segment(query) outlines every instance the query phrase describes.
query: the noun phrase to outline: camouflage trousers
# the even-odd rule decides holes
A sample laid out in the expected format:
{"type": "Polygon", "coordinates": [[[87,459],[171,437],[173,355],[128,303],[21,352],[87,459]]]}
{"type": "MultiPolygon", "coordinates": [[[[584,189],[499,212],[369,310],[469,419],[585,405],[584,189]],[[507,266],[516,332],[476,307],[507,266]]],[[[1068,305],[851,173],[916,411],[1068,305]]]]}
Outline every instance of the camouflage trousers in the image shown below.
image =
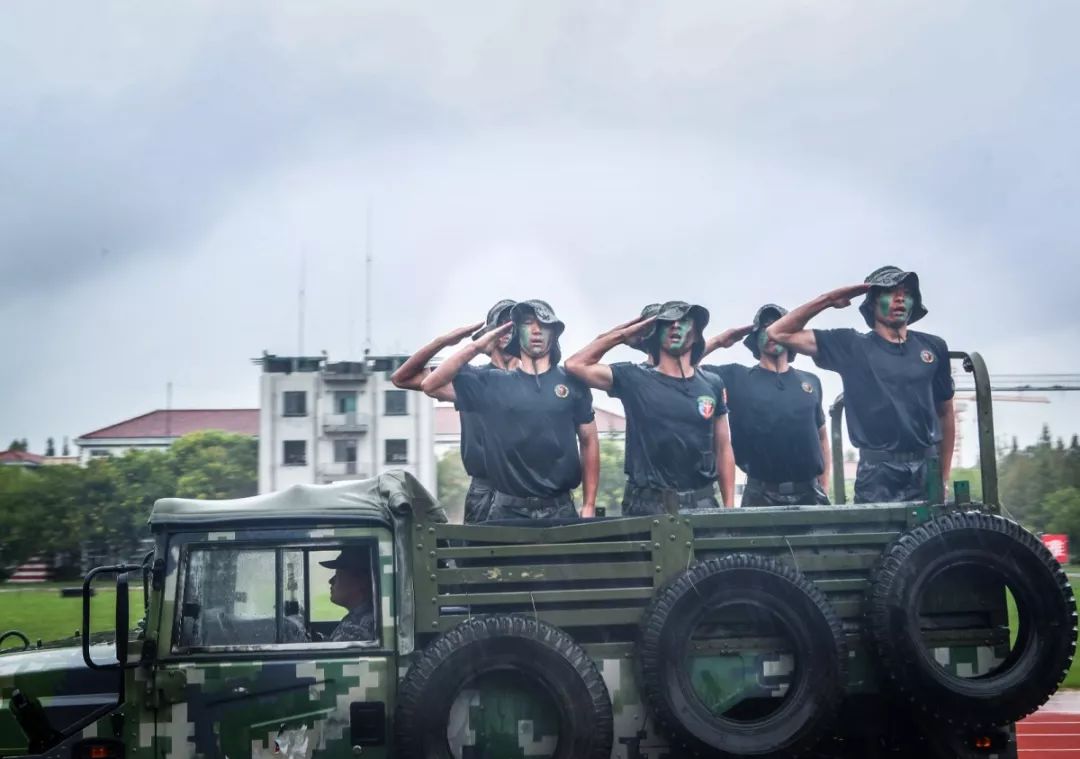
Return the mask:
{"type": "Polygon", "coordinates": [[[473,476],[464,500],[464,523],[473,524],[487,521],[490,510],[495,490],[489,481],[473,476]]]}
{"type": "Polygon", "coordinates": [[[770,483],[749,476],[741,499],[741,507],[792,505],[828,505],[830,500],[817,479],[802,482],[770,483]]]}
{"type": "Polygon", "coordinates": [[[622,516],[639,516],[669,513],[664,503],[669,500],[676,506],[678,511],[720,508],[714,485],[694,490],[679,491],[637,486],[628,482],[624,491],[622,510],[622,516]]]}
{"type": "Polygon", "coordinates": [[[487,521],[523,519],[554,519],[575,518],[579,516],[570,492],[551,497],[518,497],[494,490],[487,521]]]}
{"type": "Polygon", "coordinates": [[[901,460],[890,459],[890,455],[872,451],[862,451],[858,465],[854,493],[855,504],[864,503],[914,501],[925,501],[928,497],[927,482],[930,462],[928,458],[905,460],[902,454],[897,458],[901,460]]]}

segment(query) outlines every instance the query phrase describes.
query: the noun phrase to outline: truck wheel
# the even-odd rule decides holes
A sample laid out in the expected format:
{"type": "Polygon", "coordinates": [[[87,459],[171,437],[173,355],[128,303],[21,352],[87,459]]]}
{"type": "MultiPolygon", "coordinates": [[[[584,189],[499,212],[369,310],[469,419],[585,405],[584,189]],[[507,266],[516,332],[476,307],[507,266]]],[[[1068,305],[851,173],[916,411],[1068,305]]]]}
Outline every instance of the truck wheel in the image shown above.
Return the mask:
{"type": "MultiPolygon", "coordinates": [[[[903,534],[885,553],[872,581],[867,605],[868,625],[886,678],[899,696],[927,714],[958,726],[979,727],[1009,724],[1035,711],[1055,691],[1069,669],[1075,649],[1077,617],[1074,596],[1066,574],[1042,543],[1018,524],[999,516],[976,511],[940,516],[903,534]],[[992,594],[1001,585],[1007,586],[1015,601],[1018,620],[1015,643],[1002,661],[976,656],[967,677],[944,666],[953,652],[948,646],[936,649],[923,638],[930,625],[923,615],[926,598],[941,597],[976,601],[976,607],[994,607],[992,594]]],[[[976,616],[951,623],[959,629],[979,624],[1003,626],[1003,619],[980,622],[976,616]]],[[[949,601],[941,606],[948,612],[949,601]]]]}
{"type": "Polygon", "coordinates": [[[558,759],[609,759],[613,741],[613,716],[610,698],[601,675],[585,651],[565,632],[536,618],[513,615],[489,615],[467,620],[435,639],[413,664],[399,687],[395,729],[399,755],[408,759],[435,759],[512,756],[527,748],[529,756],[549,756],[558,759]],[[451,744],[451,726],[464,720],[473,723],[458,726],[458,735],[466,735],[465,746],[451,744]],[[540,707],[536,713],[514,714],[523,698],[540,707]],[[499,688],[509,688],[514,692],[500,695],[499,688]]]}
{"type": "Polygon", "coordinates": [[[643,616],[638,646],[641,687],[659,728],[669,736],[681,755],[783,758],[809,751],[830,727],[845,688],[847,648],[839,619],[821,592],[800,573],[772,559],[754,555],[733,555],[702,562],[682,573],[659,592],[643,616]]]}

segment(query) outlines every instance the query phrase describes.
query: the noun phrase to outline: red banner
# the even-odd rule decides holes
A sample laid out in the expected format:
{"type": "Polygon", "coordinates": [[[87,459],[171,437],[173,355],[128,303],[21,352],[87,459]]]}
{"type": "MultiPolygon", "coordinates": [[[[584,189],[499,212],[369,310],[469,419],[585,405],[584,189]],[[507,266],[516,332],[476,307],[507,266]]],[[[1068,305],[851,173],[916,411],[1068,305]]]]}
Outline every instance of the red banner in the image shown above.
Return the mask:
{"type": "Polygon", "coordinates": [[[1068,551],[1068,536],[1064,534],[1043,534],[1041,537],[1043,543],[1059,563],[1064,564],[1068,563],[1069,556],[1068,551]]]}

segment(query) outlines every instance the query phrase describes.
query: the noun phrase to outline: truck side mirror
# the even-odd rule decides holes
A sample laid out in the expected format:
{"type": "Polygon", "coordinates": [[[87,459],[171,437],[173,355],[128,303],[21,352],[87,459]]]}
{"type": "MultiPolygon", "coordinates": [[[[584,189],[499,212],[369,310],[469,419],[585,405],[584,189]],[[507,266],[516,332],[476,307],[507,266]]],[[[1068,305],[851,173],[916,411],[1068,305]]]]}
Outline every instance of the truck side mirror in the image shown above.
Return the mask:
{"type": "Polygon", "coordinates": [[[126,665],[128,658],[129,634],[130,625],[129,614],[129,584],[127,572],[117,574],[116,585],[115,624],[116,640],[115,644],[117,660],[121,668],[126,665]]]}

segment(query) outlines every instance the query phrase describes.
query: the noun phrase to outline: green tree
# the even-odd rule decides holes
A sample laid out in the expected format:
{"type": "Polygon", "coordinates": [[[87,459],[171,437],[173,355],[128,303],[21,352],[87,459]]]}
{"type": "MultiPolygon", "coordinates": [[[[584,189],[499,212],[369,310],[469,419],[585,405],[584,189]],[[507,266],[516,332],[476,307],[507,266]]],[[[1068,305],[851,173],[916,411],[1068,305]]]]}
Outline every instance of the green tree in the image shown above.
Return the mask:
{"type": "Polygon", "coordinates": [[[605,439],[600,441],[600,471],[597,498],[597,506],[605,508],[607,515],[611,516],[622,515],[622,501],[626,479],[624,471],[624,445],[623,441],[605,439]]]}
{"type": "Polygon", "coordinates": [[[24,452],[28,450],[28,447],[26,439],[21,440],[16,438],[12,440],[11,444],[9,445],[8,450],[13,451],[20,451],[24,452]]]}
{"type": "Polygon", "coordinates": [[[1072,546],[1080,545],[1080,499],[1080,489],[1073,487],[1066,487],[1053,492],[1048,495],[1043,505],[1043,511],[1047,517],[1045,530],[1054,533],[1064,533],[1068,535],[1072,546]]]}
{"type": "Polygon", "coordinates": [[[459,523],[463,521],[465,497],[470,483],[470,478],[464,468],[459,449],[455,448],[450,450],[437,461],[437,497],[440,503],[446,511],[449,521],[459,523]]]}
{"type": "Polygon", "coordinates": [[[50,437],[47,440],[45,454],[43,455],[51,457],[56,455],[55,450],[54,438],[50,437]]]}
{"type": "Polygon", "coordinates": [[[186,435],[175,441],[169,450],[176,479],[175,495],[179,497],[206,499],[227,499],[254,495],[257,491],[257,441],[252,437],[219,431],[204,431],[186,435]]]}

